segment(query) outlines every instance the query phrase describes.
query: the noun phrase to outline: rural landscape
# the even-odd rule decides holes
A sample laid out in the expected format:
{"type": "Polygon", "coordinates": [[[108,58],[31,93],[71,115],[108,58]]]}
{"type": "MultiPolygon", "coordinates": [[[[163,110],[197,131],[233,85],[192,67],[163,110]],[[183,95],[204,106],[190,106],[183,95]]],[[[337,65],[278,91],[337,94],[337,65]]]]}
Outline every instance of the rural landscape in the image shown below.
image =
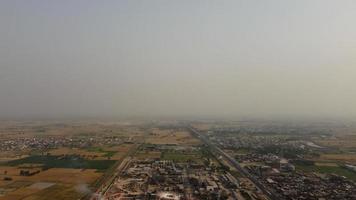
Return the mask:
{"type": "Polygon", "coordinates": [[[0,0],[0,200],[356,200],[356,0],[294,0],[145,0],[0,0]]]}
{"type": "Polygon", "coordinates": [[[91,189],[100,186],[105,179],[108,172],[113,169],[118,162],[123,159],[135,147],[136,143],[143,135],[139,127],[129,127],[117,125],[91,124],[82,123],[72,124],[51,123],[50,124],[34,122],[36,123],[5,123],[1,125],[1,155],[0,153],[1,164],[0,199],[53,199],[53,195],[60,199],[78,199],[90,193],[91,189]]]}
{"type": "Polygon", "coordinates": [[[107,200],[116,199],[244,199],[352,199],[356,199],[356,149],[355,124],[344,125],[340,124],[294,124],[270,122],[240,121],[157,121],[153,122],[141,121],[109,122],[18,122],[10,121],[1,123],[0,200],[26,200],[59,199],[107,200]]]}

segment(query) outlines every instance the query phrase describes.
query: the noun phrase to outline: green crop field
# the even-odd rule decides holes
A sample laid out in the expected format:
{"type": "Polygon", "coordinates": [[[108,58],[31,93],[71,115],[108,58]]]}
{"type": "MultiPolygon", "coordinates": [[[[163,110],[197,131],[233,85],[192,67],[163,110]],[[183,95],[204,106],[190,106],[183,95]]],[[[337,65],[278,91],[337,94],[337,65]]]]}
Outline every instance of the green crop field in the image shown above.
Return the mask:
{"type": "Polygon", "coordinates": [[[81,169],[81,168],[85,169],[89,169],[106,170],[111,166],[117,161],[111,160],[88,160],[81,158],[77,156],[68,156],[64,157],[56,156],[47,156],[33,155],[35,156],[31,156],[24,158],[7,162],[5,165],[14,166],[15,166],[27,163],[36,164],[40,164],[45,168],[68,168],[81,169]]]}
{"type": "Polygon", "coordinates": [[[356,181],[356,172],[354,172],[340,166],[325,166],[307,165],[297,164],[296,167],[297,170],[299,170],[307,172],[314,172],[326,174],[336,174],[340,176],[344,176],[350,179],[351,180],[356,181]]]}
{"type": "Polygon", "coordinates": [[[107,151],[103,149],[100,147],[91,147],[93,148],[89,148],[86,150],[90,152],[105,153],[104,157],[105,156],[107,157],[111,157],[116,153],[118,152],[114,151],[107,151]]]}
{"type": "Polygon", "coordinates": [[[175,162],[186,162],[190,160],[196,160],[197,158],[196,154],[184,154],[181,152],[163,152],[161,156],[161,159],[164,160],[171,160],[175,162]]]}

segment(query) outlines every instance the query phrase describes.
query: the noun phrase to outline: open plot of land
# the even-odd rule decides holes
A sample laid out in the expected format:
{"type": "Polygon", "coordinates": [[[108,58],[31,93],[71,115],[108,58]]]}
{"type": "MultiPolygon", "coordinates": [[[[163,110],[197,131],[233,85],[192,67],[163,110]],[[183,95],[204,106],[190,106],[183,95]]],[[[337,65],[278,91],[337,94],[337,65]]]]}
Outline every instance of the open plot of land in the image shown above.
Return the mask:
{"type": "Polygon", "coordinates": [[[116,152],[111,156],[111,160],[119,160],[125,156],[130,150],[131,149],[133,148],[134,144],[121,144],[121,145],[109,147],[104,147],[103,150],[109,152],[116,152]]]}
{"type": "Polygon", "coordinates": [[[12,152],[0,152],[0,162],[6,162],[12,160],[14,160],[26,157],[28,156],[27,153],[21,152],[22,153],[12,152]]]}
{"type": "Polygon", "coordinates": [[[356,148],[356,136],[354,135],[340,135],[342,136],[337,136],[329,138],[321,139],[320,139],[316,141],[319,145],[329,147],[349,148],[353,149],[354,148],[356,148]]]}
{"type": "Polygon", "coordinates": [[[42,182],[40,181],[51,182],[72,183],[77,183],[75,184],[84,183],[90,183],[94,181],[99,177],[100,177],[102,173],[95,172],[97,171],[93,169],[88,169],[84,170],[80,169],[71,169],[57,168],[53,168],[51,169],[50,169],[34,175],[30,178],[31,181],[35,181],[42,182]]]}
{"type": "Polygon", "coordinates": [[[339,165],[337,163],[323,162],[316,162],[315,165],[318,166],[327,166],[332,167],[336,167],[339,165]]]}
{"type": "Polygon", "coordinates": [[[72,185],[68,184],[57,184],[55,185],[50,187],[42,190],[24,198],[23,200],[52,200],[54,196],[56,198],[54,199],[69,200],[76,199],[80,199],[84,194],[76,190],[76,187],[72,185]]]}
{"type": "MultiPolygon", "coordinates": [[[[93,182],[99,178],[102,174],[97,172],[93,169],[82,170],[80,169],[74,169],[52,168],[53,169],[46,170],[32,176],[21,176],[17,175],[11,176],[14,181],[6,182],[0,186],[7,191],[6,195],[0,198],[0,200],[33,199],[53,199],[53,197],[60,199],[76,199],[83,195],[81,192],[86,192],[77,189],[79,186],[93,183],[93,182]]],[[[13,171],[15,169],[10,169],[13,171]]]]}
{"type": "Polygon", "coordinates": [[[200,131],[207,131],[211,129],[214,125],[213,124],[205,123],[194,123],[193,125],[192,123],[192,127],[200,131]]]}
{"type": "Polygon", "coordinates": [[[87,122],[70,122],[66,123],[52,122],[27,122],[19,123],[10,123],[0,124],[0,143],[7,144],[1,146],[2,150],[0,153],[0,200],[15,200],[19,199],[23,200],[54,199],[80,199],[85,193],[89,192],[89,188],[97,189],[95,184],[100,181],[104,173],[108,173],[109,169],[119,160],[120,160],[135,146],[137,141],[142,141],[144,134],[141,127],[130,124],[87,122]],[[21,170],[26,171],[25,175],[21,170]]]}
{"type": "Polygon", "coordinates": [[[74,156],[63,156],[65,157],[59,156],[31,156],[25,158],[12,161],[11,161],[5,164],[11,166],[17,166],[23,164],[27,164],[31,163],[36,164],[42,164],[44,168],[48,169],[49,168],[64,168],[85,169],[89,169],[106,170],[116,162],[113,160],[90,160],[84,159],[80,157],[74,156]]]}
{"type": "Polygon", "coordinates": [[[31,156],[23,159],[12,161],[9,164],[13,166],[0,166],[0,173],[2,173],[0,183],[0,190],[3,189],[5,194],[0,200],[17,199],[22,199],[25,197],[31,199],[46,199],[50,199],[53,188],[57,188],[56,191],[63,191],[60,195],[64,195],[62,199],[73,199],[77,199],[78,193],[75,189],[77,185],[94,183],[103,174],[96,171],[104,171],[116,161],[110,160],[86,160],[75,157],[38,156],[31,156]],[[31,176],[21,176],[20,171],[25,168],[18,166],[27,166],[26,170],[32,171],[36,169],[39,172],[31,176]],[[31,194],[37,195],[38,190],[48,191],[48,194],[39,195],[35,197],[31,194]],[[37,164],[40,164],[48,170],[41,171],[41,168],[38,168],[37,164]],[[4,180],[5,177],[12,178],[9,180],[4,180]],[[31,165],[35,165],[35,168],[30,168],[31,165]],[[56,185],[51,184],[56,182],[56,185]],[[66,167],[64,168],[57,168],[59,167],[66,167]]]}
{"type": "Polygon", "coordinates": [[[30,188],[39,189],[41,190],[52,186],[56,184],[55,183],[47,182],[39,182],[32,184],[30,187],[30,188]]]}
{"type": "Polygon", "coordinates": [[[54,149],[48,152],[51,155],[57,156],[70,155],[79,155],[83,158],[89,159],[92,160],[108,160],[106,159],[114,160],[118,160],[125,156],[128,151],[133,147],[133,144],[120,144],[122,145],[118,145],[107,147],[109,146],[97,147],[91,147],[86,149],[72,148],[68,148],[64,147],[62,148],[54,149]]]}
{"type": "Polygon", "coordinates": [[[200,152],[195,152],[185,153],[178,151],[164,151],[161,156],[161,160],[171,160],[175,162],[188,162],[189,160],[197,162],[201,160],[202,158],[202,154],[201,156],[200,152]]]}
{"type": "MultiPolygon", "coordinates": [[[[90,183],[94,181],[102,175],[102,173],[95,171],[97,170],[92,169],[88,169],[84,170],[80,169],[73,169],[57,168],[53,168],[48,170],[42,171],[34,175],[30,176],[21,176],[17,173],[16,174],[12,173],[6,176],[10,177],[14,180],[10,181],[6,181],[2,179],[0,181],[0,186],[15,187],[19,187],[16,184],[22,183],[23,181],[32,183],[35,182],[51,182],[74,183],[90,183]]],[[[16,171],[19,171],[19,169],[16,169],[16,171]]],[[[13,171],[15,171],[14,168],[13,171]]],[[[0,176],[1,177],[4,175],[0,176]]]]}
{"type": "Polygon", "coordinates": [[[0,166],[0,176],[7,176],[5,175],[10,176],[19,175],[20,169],[18,167],[6,166],[0,166]]]}
{"type": "Polygon", "coordinates": [[[164,144],[183,145],[196,145],[200,144],[200,141],[193,137],[189,132],[183,131],[177,131],[166,129],[153,129],[151,134],[149,138],[148,137],[146,141],[147,143],[156,144],[164,144]]]}
{"type": "Polygon", "coordinates": [[[109,157],[113,156],[116,152],[117,151],[109,151],[104,149],[106,148],[100,147],[93,147],[89,148],[85,151],[93,153],[97,153],[101,154],[102,157],[109,157]]]}
{"type": "Polygon", "coordinates": [[[299,170],[307,172],[315,172],[325,174],[336,174],[342,176],[344,176],[354,181],[356,181],[356,172],[352,171],[349,170],[340,166],[327,166],[309,165],[305,165],[297,164],[296,167],[297,170],[299,170]]]}
{"type": "Polygon", "coordinates": [[[161,157],[161,152],[159,151],[142,151],[140,152],[135,154],[135,158],[142,160],[147,159],[160,159],[161,157]]]}
{"type": "Polygon", "coordinates": [[[11,191],[6,194],[6,196],[0,197],[0,200],[20,200],[26,198],[26,197],[31,195],[39,191],[40,191],[40,189],[25,187],[23,187],[16,190],[12,191],[11,191]]]}
{"type": "Polygon", "coordinates": [[[57,148],[59,149],[55,149],[48,152],[51,155],[57,156],[66,155],[80,155],[81,157],[85,157],[91,159],[97,159],[101,160],[102,159],[106,159],[107,155],[107,152],[101,151],[100,150],[102,149],[96,150],[89,150],[74,148],[57,148]]]}
{"type": "Polygon", "coordinates": [[[323,154],[320,156],[320,160],[335,161],[343,162],[356,163],[356,154],[323,154]]]}
{"type": "Polygon", "coordinates": [[[183,162],[187,162],[192,161],[198,164],[204,164],[204,162],[210,162],[214,164],[212,165],[218,166],[222,166],[223,163],[222,163],[213,156],[210,151],[203,147],[202,147],[192,150],[177,150],[171,149],[163,150],[161,154],[160,160],[170,160],[178,163],[183,162]]]}

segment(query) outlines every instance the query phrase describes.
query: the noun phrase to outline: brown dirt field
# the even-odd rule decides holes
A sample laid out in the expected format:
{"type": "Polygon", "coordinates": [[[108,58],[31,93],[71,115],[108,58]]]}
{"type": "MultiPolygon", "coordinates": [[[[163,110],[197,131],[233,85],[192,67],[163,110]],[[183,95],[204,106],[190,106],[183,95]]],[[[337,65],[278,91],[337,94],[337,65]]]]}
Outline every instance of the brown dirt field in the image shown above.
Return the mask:
{"type": "Polygon", "coordinates": [[[0,196],[0,200],[9,200],[18,199],[22,199],[27,196],[31,195],[41,190],[33,188],[28,187],[24,187],[8,193],[7,195],[2,198],[0,196]]]}
{"type": "MultiPolygon", "coordinates": [[[[0,186],[4,186],[17,181],[40,182],[50,182],[73,183],[75,184],[80,183],[86,183],[90,184],[100,177],[103,173],[99,173],[94,169],[85,169],[87,170],[75,169],[53,168],[39,173],[32,176],[20,176],[19,173],[20,169],[14,168],[7,168],[8,172],[8,175],[0,175],[1,180],[0,181],[0,186]],[[4,181],[2,177],[8,176],[14,179],[11,181],[4,181]]],[[[5,170],[5,168],[1,167],[1,171],[5,170]]]]}
{"type": "Polygon", "coordinates": [[[9,188],[14,191],[9,191],[6,195],[0,198],[0,200],[6,200],[31,199],[35,200],[40,199],[53,199],[54,196],[58,197],[58,199],[76,199],[80,197],[80,194],[76,191],[75,186],[82,184],[88,184],[92,183],[99,178],[103,174],[97,172],[93,169],[82,170],[80,169],[75,169],[53,168],[28,177],[18,175],[19,168],[11,167],[1,167],[0,170],[7,170],[9,174],[14,174],[13,179],[13,181],[9,181],[5,182],[1,179],[0,183],[0,187],[9,188]],[[38,183],[39,182],[45,182],[56,183],[56,185],[41,190],[30,186],[34,183],[38,183]]]}
{"type": "Polygon", "coordinates": [[[205,131],[209,130],[214,126],[211,124],[197,123],[198,124],[193,124],[192,127],[200,131],[205,131]]]}
{"type": "Polygon", "coordinates": [[[24,200],[52,200],[54,199],[53,196],[56,199],[67,200],[79,199],[84,195],[80,193],[75,189],[75,185],[69,184],[57,184],[53,186],[40,191],[34,194],[23,199],[24,200]]]}
{"type": "Polygon", "coordinates": [[[0,197],[0,200],[21,200],[25,197],[23,195],[15,194],[9,194],[11,193],[8,194],[5,196],[0,197]]]}
{"type": "MultiPolygon", "coordinates": [[[[23,176],[19,176],[21,168],[16,167],[2,166],[0,168],[0,187],[2,187],[6,185],[14,183],[15,181],[19,181],[23,180],[23,176]],[[10,181],[6,181],[5,182],[4,177],[10,177],[14,180],[10,181]],[[6,175],[5,172],[5,171],[7,171],[6,175]]],[[[30,171],[36,171],[41,169],[39,168],[32,168],[34,169],[30,169],[30,171]]]]}
{"type": "Polygon", "coordinates": [[[4,166],[0,166],[0,176],[1,176],[5,175],[5,171],[7,171],[7,175],[10,176],[15,176],[19,175],[20,169],[18,167],[4,166]]]}
{"type": "Polygon", "coordinates": [[[148,151],[146,152],[140,152],[136,154],[135,153],[135,158],[143,160],[146,159],[159,159],[161,156],[161,152],[157,151],[148,151]]]}
{"type": "Polygon", "coordinates": [[[27,155],[23,155],[25,154],[20,155],[16,155],[18,154],[14,152],[0,152],[0,161],[3,162],[14,160],[24,158],[29,156],[27,155]]]}
{"type": "Polygon", "coordinates": [[[121,145],[110,147],[104,147],[103,149],[106,151],[115,151],[122,152],[126,152],[131,149],[133,145],[134,147],[134,144],[121,144],[121,145]]]}
{"type": "Polygon", "coordinates": [[[48,170],[47,170],[35,175],[31,176],[29,180],[37,182],[43,182],[41,181],[50,182],[72,183],[78,184],[76,183],[91,183],[93,182],[102,175],[102,173],[98,173],[95,169],[88,169],[84,170],[78,169],[72,169],[56,168],[52,168],[48,170]]]}
{"type": "Polygon", "coordinates": [[[328,163],[316,162],[315,165],[318,166],[324,166],[335,167],[339,165],[335,163],[328,163]]]}
{"type": "Polygon", "coordinates": [[[119,153],[115,153],[111,158],[111,160],[119,160],[125,156],[127,154],[123,152],[117,152],[119,153]]]}
{"type": "Polygon", "coordinates": [[[356,154],[323,154],[320,156],[320,160],[332,160],[336,161],[351,162],[355,163],[356,161],[356,154]]]}
{"type": "Polygon", "coordinates": [[[324,139],[318,140],[315,142],[322,146],[332,147],[349,148],[355,148],[356,146],[356,136],[352,135],[343,135],[345,136],[340,136],[333,138],[324,139]]]}
{"type": "Polygon", "coordinates": [[[148,137],[146,141],[147,143],[156,144],[167,144],[186,145],[196,145],[200,144],[200,141],[194,138],[189,132],[183,131],[163,130],[157,129],[153,129],[152,134],[148,137]]]}
{"type": "Polygon", "coordinates": [[[116,151],[118,152],[114,154],[111,158],[113,160],[118,160],[120,159],[127,154],[127,152],[135,145],[133,144],[122,144],[122,145],[111,147],[102,148],[106,151],[116,151]]]}
{"type": "Polygon", "coordinates": [[[22,122],[0,123],[0,138],[21,138],[39,136],[43,135],[59,137],[71,135],[83,135],[81,134],[90,135],[95,135],[98,133],[108,134],[113,133],[117,134],[121,133],[126,136],[129,132],[131,137],[133,134],[138,135],[142,135],[141,129],[137,127],[131,127],[124,124],[110,123],[84,122],[77,122],[73,123],[69,122],[64,123],[46,122],[36,122],[22,122]]]}
{"type": "Polygon", "coordinates": [[[76,154],[86,156],[90,156],[90,157],[94,156],[99,157],[101,157],[106,154],[105,153],[95,152],[87,151],[83,149],[73,148],[60,148],[49,151],[49,153],[52,155],[71,155],[76,154]]]}
{"type": "MultiPolygon", "coordinates": [[[[62,154],[71,155],[76,154],[87,157],[93,158],[96,160],[104,160],[108,158],[104,155],[107,153],[103,152],[88,151],[84,149],[72,148],[59,148],[50,151],[48,152],[52,155],[64,155],[62,154]]],[[[117,151],[117,153],[112,156],[111,159],[116,160],[120,159],[132,148],[133,144],[124,144],[120,145],[111,147],[103,147],[102,149],[105,151],[117,151]]]]}
{"type": "Polygon", "coordinates": [[[84,195],[80,193],[76,190],[76,185],[70,184],[57,184],[55,185],[50,187],[42,190],[38,190],[28,187],[22,188],[15,191],[9,192],[6,196],[0,197],[0,200],[48,200],[59,199],[64,200],[68,199],[69,200],[78,199],[84,195]]]}

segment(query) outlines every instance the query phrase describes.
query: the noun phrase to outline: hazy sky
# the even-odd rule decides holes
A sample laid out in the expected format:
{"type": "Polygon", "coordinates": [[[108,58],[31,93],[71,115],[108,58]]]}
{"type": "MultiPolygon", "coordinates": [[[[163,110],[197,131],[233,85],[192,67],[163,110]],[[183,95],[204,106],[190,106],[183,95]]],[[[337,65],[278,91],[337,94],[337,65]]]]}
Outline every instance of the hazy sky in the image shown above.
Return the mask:
{"type": "Polygon", "coordinates": [[[35,118],[155,116],[203,116],[269,117],[356,117],[356,0],[233,0],[229,1],[187,0],[119,0],[112,1],[68,0],[49,1],[45,0],[0,0],[0,118],[35,118]]]}

